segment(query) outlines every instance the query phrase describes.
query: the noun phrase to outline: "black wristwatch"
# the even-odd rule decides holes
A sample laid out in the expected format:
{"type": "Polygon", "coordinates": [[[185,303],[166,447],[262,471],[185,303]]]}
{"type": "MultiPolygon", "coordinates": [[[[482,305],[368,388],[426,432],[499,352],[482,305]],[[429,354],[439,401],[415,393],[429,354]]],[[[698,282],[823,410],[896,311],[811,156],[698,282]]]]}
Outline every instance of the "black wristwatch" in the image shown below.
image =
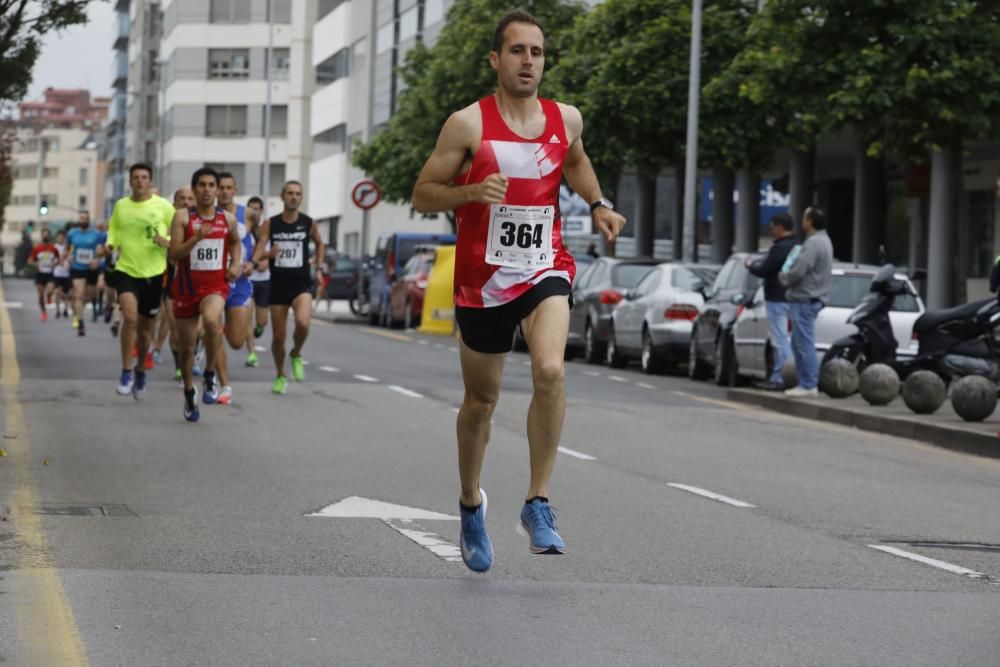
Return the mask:
{"type": "Polygon", "coordinates": [[[254,270],[257,270],[259,265],[260,264],[256,261],[251,261],[252,266],[254,270]]]}
{"type": "Polygon", "coordinates": [[[614,206],[612,202],[606,198],[602,197],[590,204],[590,212],[593,213],[596,209],[600,207],[604,207],[610,210],[614,210],[614,206]]]}

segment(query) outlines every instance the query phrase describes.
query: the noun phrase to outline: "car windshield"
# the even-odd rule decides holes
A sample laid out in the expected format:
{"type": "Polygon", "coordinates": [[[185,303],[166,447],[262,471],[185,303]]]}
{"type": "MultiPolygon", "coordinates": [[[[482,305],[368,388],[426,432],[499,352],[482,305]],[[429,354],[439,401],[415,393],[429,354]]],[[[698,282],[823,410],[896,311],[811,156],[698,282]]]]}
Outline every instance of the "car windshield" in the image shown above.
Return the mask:
{"type": "MultiPolygon", "coordinates": [[[[833,276],[829,307],[854,309],[869,292],[873,276],[872,274],[863,274],[853,273],[833,276]]],[[[892,310],[896,312],[919,312],[919,307],[915,298],[909,294],[897,296],[892,310]]]]}
{"type": "Polygon", "coordinates": [[[622,263],[614,266],[612,270],[611,283],[613,287],[630,289],[634,287],[645,277],[647,273],[653,269],[653,266],[644,264],[626,264],[622,263]]]}
{"type": "Polygon", "coordinates": [[[672,276],[672,285],[679,290],[693,291],[698,287],[702,286],[706,287],[712,284],[717,274],[716,270],[705,267],[678,267],[674,269],[672,276]]]}

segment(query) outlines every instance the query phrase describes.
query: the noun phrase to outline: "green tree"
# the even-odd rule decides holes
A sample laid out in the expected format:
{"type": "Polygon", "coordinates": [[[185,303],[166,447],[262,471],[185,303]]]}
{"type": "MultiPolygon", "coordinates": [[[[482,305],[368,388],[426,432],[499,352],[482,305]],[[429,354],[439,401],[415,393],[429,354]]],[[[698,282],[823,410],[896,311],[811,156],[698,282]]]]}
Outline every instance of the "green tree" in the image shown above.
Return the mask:
{"type": "Polygon", "coordinates": [[[53,30],[60,30],[76,25],[87,23],[86,9],[91,0],[0,0],[0,100],[19,100],[24,97],[32,80],[32,72],[40,52],[42,39],[45,34],[53,30]]]}

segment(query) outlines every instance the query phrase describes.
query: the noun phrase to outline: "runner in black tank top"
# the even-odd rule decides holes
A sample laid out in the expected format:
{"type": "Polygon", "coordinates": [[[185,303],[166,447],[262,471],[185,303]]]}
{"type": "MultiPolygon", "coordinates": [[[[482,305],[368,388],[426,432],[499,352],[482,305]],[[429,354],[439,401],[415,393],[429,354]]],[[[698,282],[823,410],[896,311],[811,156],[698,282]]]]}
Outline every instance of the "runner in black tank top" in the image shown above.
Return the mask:
{"type": "Polygon", "coordinates": [[[295,322],[291,360],[293,378],[300,382],[304,380],[304,363],[301,356],[301,351],[308,334],[313,303],[310,268],[316,259],[324,257],[324,245],[313,219],[299,211],[303,196],[302,185],[297,181],[287,181],[282,189],[283,213],[264,221],[260,238],[269,240],[270,244],[258,242],[254,254],[254,261],[257,265],[266,258],[271,272],[270,289],[270,312],[273,326],[272,349],[277,375],[271,391],[279,395],[287,392],[287,384],[284,368],[288,310],[293,310],[295,322]],[[309,253],[310,239],[315,246],[315,255],[309,253]]]}

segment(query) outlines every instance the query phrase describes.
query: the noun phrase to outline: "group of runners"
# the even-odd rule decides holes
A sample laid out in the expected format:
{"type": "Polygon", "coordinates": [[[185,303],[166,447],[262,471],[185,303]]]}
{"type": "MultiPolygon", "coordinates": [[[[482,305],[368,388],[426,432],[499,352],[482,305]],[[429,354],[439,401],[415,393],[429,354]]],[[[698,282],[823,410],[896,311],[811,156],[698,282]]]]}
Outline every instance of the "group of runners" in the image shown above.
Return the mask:
{"type": "Polygon", "coordinates": [[[91,228],[89,215],[83,212],[76,227],[53,235],[46,229],[31,254],[42,321],[48,321],[48,306],[55,300],[56,318],[69,317],[69,306],[78,336],[85,336],[86,303],[92,303],[94,322],[102,314],[120,343],[121,371],[116,393],[142,400],[148,391],[147,373],[159,362],[162,346],[168,343],[174,359],[175,377],[184,387],[184,419],[194,422],[201,418],[194,377],[202,376],[201,403],[230,404],[233,398],[226,344],[235,351],[247,349],[246,366],[259,366],[254,341],[263,335],[270,318],[276,375],[271,391],[276,394],[287,393],[286,354],[294,380],[305,381],[305,367],[301,353],[309,331],[313,298],[311,265],[324,256],[324,244],[313,219],[299,211],[304,197],[301,182],[288,180],[282,189],[283,212],[262,221],[263,202],[260,197],[251,197],[245,206],[236,204],[238,185],[233,174],[204,167],[193,173],[190,185],[175,191],[173,204],[154,192],[152,166],[138,163],[129,169],[130,196],[117,200],[106,228],[91,228]],[[293,345],[286,353],[289,310],[294,313],[293,345]]]}

